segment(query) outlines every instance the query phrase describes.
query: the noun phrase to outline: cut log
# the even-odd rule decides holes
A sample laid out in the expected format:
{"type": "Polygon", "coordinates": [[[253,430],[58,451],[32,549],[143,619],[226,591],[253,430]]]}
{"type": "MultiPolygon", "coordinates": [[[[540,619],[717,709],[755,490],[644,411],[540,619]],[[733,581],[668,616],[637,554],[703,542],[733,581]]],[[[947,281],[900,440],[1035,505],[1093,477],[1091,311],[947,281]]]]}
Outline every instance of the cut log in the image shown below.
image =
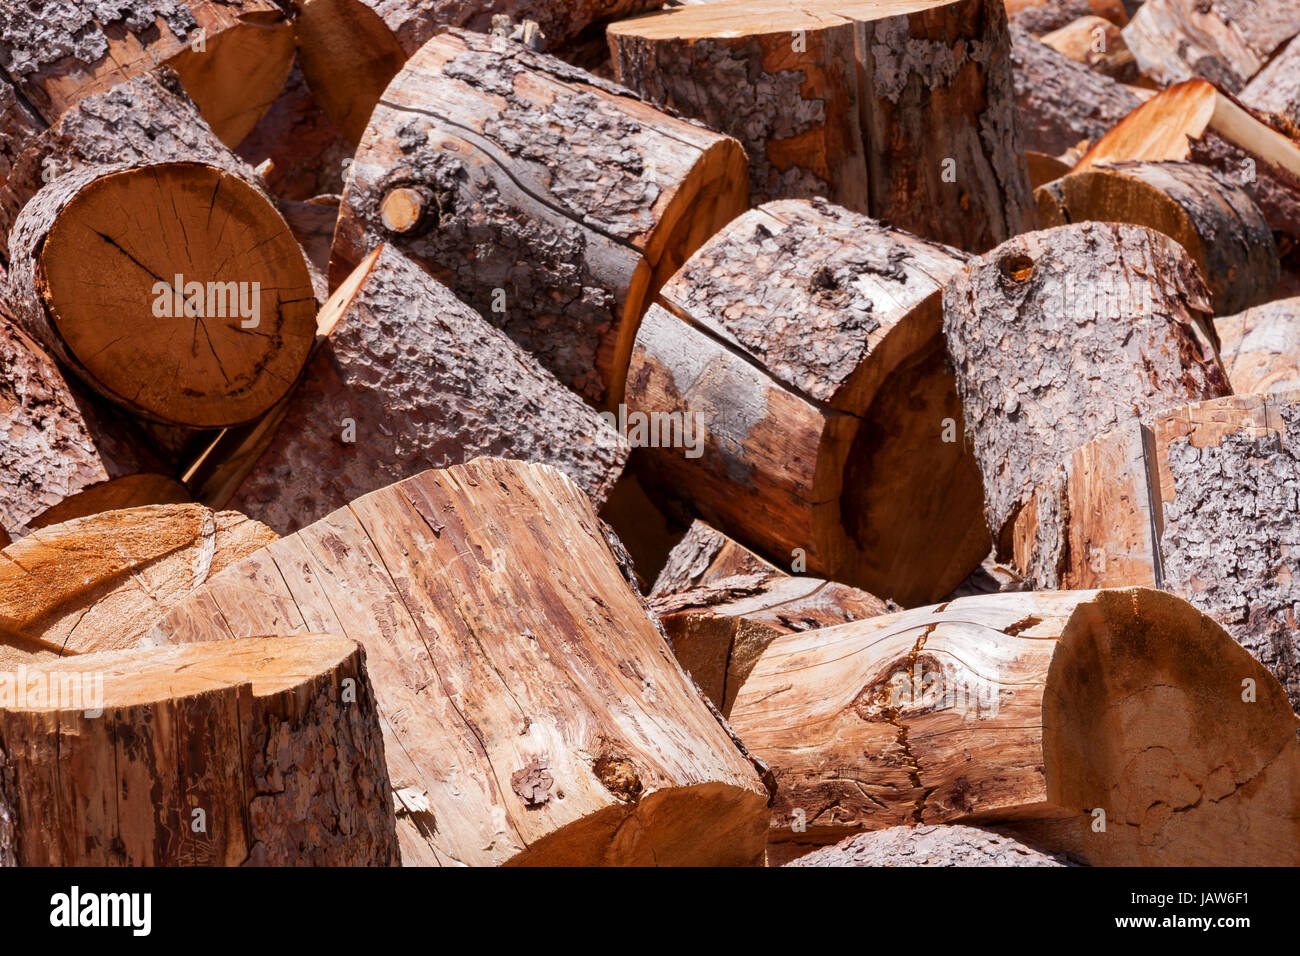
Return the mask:
{"type": "Polygon", "coordinates": [[[197,428],[231,425],[253,419],[275,404],[289,389],[305,363],[313,339],[315,302],[302,252],[281,216],[259,190],[225,171],[200,163],[166,163],[132,166],[90,166],[61,177],[42,189],[23,209],[10,236],[10,289],[17,316],[26,329],[93,390],[141,418],[197,428]]]}
{"type": "Polygon", "coordinates": [[[500,16],[510,21],[534,20],[539,29],[542,48],[550,52],[561,51],[605,21],[660,6],[660,0],[489,0],[470,4],[462,0],[298,0],[299,14],[295,23],[299,60],[314,96],[336,127],[353,142],[359,142],[373,110],[387,86],[409,58],[432,37],[450,27],[463,27],[486,34],[500,16]]]}
{"type": "Polygon", "coordinates": [[[36,0],[22,5],[10,4],[0,11],[0,67],[47,124],[55,121],[82,96],[104,91],[122,81],[164,63],[174,69],[208,123],[225,143],[234,146],[248,134],[282,87],[293,61],[292,29],[274,0],[122,0],[105,6],[59,0],[36,0]]]}
{"type": "Polygon", "coordinates": [[[1037,191],[1040,187],[1066,175],[1071,171],[1073,164],[1065,161],[1059,157],[1033,151],[1026,151],[1026,157],[1029,170],[1031,186],[1037,191]]]}
{"type": "Polygon", "coordinates": [[[961,254],[820,201],[782,200],[744,214],[703,247],[669,283],[641,326],[628,379],[629,439],[641,449],[640,473],[650,494],[674,503],[784,567],[802,555],[808,574],[829,577],[908,606],[944,596],[978,564],[990,547],[980,514],[982,495],[976,464],[962,442],[960,405],[943,353],[940,288],[963,266],[961,254]]]}
{"type": "Polygon", "coordinates": [[[625,441],[578,398],[499,331],[391,246],[383,246],[363,262],[322,311],[320,333],[326,337],[284,412],[283,422],[229,504],[284,534],[300,529],[371,491],[426,470],[460,464],[481,454],[550,464],[571,477],[598,507],[617,479],[630,451],[625,441]]]}
{"type": "Polygon", "coordinates": [[[1064,56],[1023,30],[1012,27],[1011,32],[1018,123],[1023,148],[1053,156],[1063,153],[1083,141],[1090,143],[1100,138],[1142,103],[1123,85],[1064,56]]]}
{"type": "Polygon", "coordinates": [[[1240,93],[1241,102],[1253,109],[1269,114],[1279,122],[1293,140],[1300,140],[1300,37],[1294,39],[1265,67],[1260,71],[1240,93]]]}
{"type": "Polygon", "coordinates": [[[897,610],[867,592],[822,579],[786,574],[697,520],[671,557],[648,600],[651,608],[658,615],[676,657],[702,691],[726,717],[753,664],[766,646],[782,634],[836,625],[897,610]],[[678,569],[691,569],[685,581],[678,580],[678,569]]]}
{"type": "Polygon", "coordinates": [[[17,537],[40,525],[118,507],[189,500],[185,487],[169,475],[143,435],[121,416],[99,407],[67,383],[51,358],[0,309],[0,529],[17,537]]]}
{"type": "Polygon", "coordinates": [[[855,831],[950,822],[994,826],[1041,849],[1100,865],[1295,865],[1300,859],[1300,725],[1279,683],[1217,624],[1181,599],[1155,590],[1133,589],[991,595],[777,638],[759,658],[734,705],[731,721],[748,746],[771,764],[778,783],[770,855],[780,859],[839,840],[855,831]]]}
{"type": "Polygon", "coordinates": [[[1087,15],[1043,36],[1041,41],[1072,60],[1123,83],[1130,83],[1137,80],[1138,72],[1136,60],[1124,41],[1120,26],[1101,17],[1087,15]]]}
{"type": "Polygon", "coordinates": [[[1176,240],[1194,260],[1213,295],[1214,312],[1218,315],[1232,314],[1270,299],[1281,275],[1277,251],[1270,226],[1248,193],[1198,164],[1187,162],[1121,163],[1093,167],[1066,176],[1037,190],[1039,221],[1045,228],[1087,221],[1130,223],[1150,227],[1176,240]]]}
{"type": "Polygon", "coordinates": [[[750,199],[752,206],[772,199],[822,197],[930,239],[981,252],[1034,224],[1027,174],[1016,132],[1006,20],[1000,3],[987,0],[918,0],[881,4],[866,0],[736,0],[674,9],[614,24],[608,31],[617,78],[653,102],[667,106],[740,138],[751,158],[750,199]]]}
{"type": "Polygon", "coordinates": [[[1209,166],[1229,181],[1240,185],[1252,196],[1275,232],[1287,237],[1278,247],[1285,257],[1300,243],[1300,146],[1254,117],[1245,109],[1205,80],[1193,79],[1172,87],[1144,103],[1093,145],[1076,166],[1076,171],[1122,161],[1191,160],[1209,166]]]}
{"type": "Polygon", "coordinates": [[[347,866],[399,864],[395,822],[379,722],[361,648],[352,641],[320,634],[87,655],[0,676],[0,866],[347,866]]]}
{"type": "Polygon", "coordinates": [[[181,504],[115,510],[42,528],[0,551],[0,641],[54,656],[132,649],[159,618],[219,571],[277,539],[272,530],[235,512],[213,512],[199,505],[181,504]]]}
{"type": "Polygon", "coordinates": [[[15,163],[29,142],[45,128],[45,123],[0,72],[0,186],[4,185],[15,163]]]}
{"type": "Polygon", "coordinates": [[[1235,315],[1221,317],[1215,320],[1216,331],[1220,339],[1222,361],[1235,394],[1260,393],[1300,389],[1300,298],[1289,298],[1268,303],[1235,315]]]}
{"type": "Polygon", "coordinates": [[[1226,376],[1214,351],[1217,343],[1209,317],[1208,293],[1191,259],[1173,239],[1144,227],[1104,223],[1084,223],[1027,234],[1004,244],[955,277],[944,292],[944,330],[975,455],[982,473],[988,523],[1001,558],[1010,555],[1012,521],[1028,497],[1074,449],[1125,421],[1148,413],[1230,393],[1226,376]]]}
{"type": "Polygon", "coordinates": [[[860,834],[832,846],[803,855],[787,865],[797,867],[1056,867],[1070,865],[1063,857],[1045,854],[1012,838],[979,828],[961,825],[904,826],[860,834]]]}
{"type": "Polygon", "coordinates": [[[1182,597],[1213,617],[1274,674],[1286,689],[1293,707],[1300,708],[1300,636],[1296,616],[1300,593],[1295,571],[1300,555],[1300,525],[1295,490],[1300,481],[1300,391],[1239,395],[1194,405],[1125,426],[1079,449],[1035,494],[1018,520],[1015,535],[1016,563],[1038,587],[1080,588],[1137,585],[1161,587],[1182,597]]]}
{"type": "Polygon", "coordinates": [[[745,153],[735,141],[647,107],[629,93],[559,61],[503,39],[454,31],[431,40],[409,61],[386,92],[352,166],[343,199],[331,264],[330,285],[335,288],[377,244],[391,241],[537,358],[555,375],[594,404],[617,405],[638,321],[652,294],[704,240],[745,208],[745,153]]]}
{"type": "Polygon", "coordinates": [[[424,474],[376,492],[229,568],[161,621],[153,634],[162,644],[255,635],[272,619],[282,631],[315,630],[319,620],[363,643],[384,726],[390,773],[399,802],[398,829],[405,864],[755,864],[762,858],[769,794],[743,749],[691,686],[607,540],[587,497],[568,479],[550,467],[479,458],[466,465],[424,474]]]}
{"type": "Polygon", "coordinates": [[[1095,16],[1121,27],[1128,23],[1128,17],[1122,0],[1005,0],[1006,9],[1012,25],[1037,35],[1043,35],[1066,26],[1084,17],[1095,16]]]}
{"type": "Polygon", "coordinates": [[[1147,0],[1124,30],[1124,36],[1143,73],[1163,87],[1195,77],[1202,77],[1234,93],[1253,77],[1281,45],[1300,32],[1300,0],[1147,0]]]}

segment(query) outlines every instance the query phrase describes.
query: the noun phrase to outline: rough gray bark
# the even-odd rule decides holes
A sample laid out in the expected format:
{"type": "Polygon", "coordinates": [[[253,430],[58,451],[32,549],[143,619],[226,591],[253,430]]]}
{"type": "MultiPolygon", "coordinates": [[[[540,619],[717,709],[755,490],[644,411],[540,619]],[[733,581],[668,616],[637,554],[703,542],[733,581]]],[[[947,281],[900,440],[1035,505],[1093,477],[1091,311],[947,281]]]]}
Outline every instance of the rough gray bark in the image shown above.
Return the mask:
{"type": "Polygon", "coordinates": [[[1022,145],[1025,149],[1052,155],[1061,154],[1084,140],[1091,141],[1099,138],[1140,104],[1139,99],[1121,84],[1062,55],[1023,29],[1013,26],[1011,31],[1016,104],[1022,145]]]}
{"type": "Polygon", "coordinates": [[[955,824],[895,827],[857,835],[832,846],[813,851],[785,865],[794,867],[1055,867],[1072,865],[1061,856],[1044,854],[1014,839],[976,827],[955,824]]]}
{"type": "Polygon", "coordinates": [[[1234,393],[1270,392],[1300,389],[1300,297],[1273,301],[1238,314],[1216,318],[1215,325],[1221,344],[1220,354],[1234,393]]]}
{"type": "Polygon", "coordinates": [[[394,248],[385,245],[314,358],[290,400],[282,425],[229,504],[284,534],[298,530],[364,494],[427,469],[448,467],[484,455],[547,463],[570,476],[599,506],[617,479],[629,452],[626,442],[532,358],[394,248]]]}
{"type": "Polygon", "coordinates": [[[1230,393],[1226,377],[1214,351],[1207,291],[1190,258],[1172,239],[1144,227],[1086,222],[1028,234],[1000,246],[951,280],[944,293],[944,328],[974,450],[983,476],[987,518],[1001,556],[1009,555],[1008,530],[1023,502],[1075,448],[1126,420],[1150,412],[1230,393]]]}
{"type": "Polygon", "coordinates": [[[30,141],[45,128],[46,124],[26,102],[20,93],[0,74],[0,186],[4,185],[13,167],[30,141]]]}
{"type": "Polygon", "coordinates": [[[1293,139],[1300,139],[1300,37],[1292,41],[1242,89],[1239,98],[1248,106],[1279,118],[1283,121],[1293,139]]]}

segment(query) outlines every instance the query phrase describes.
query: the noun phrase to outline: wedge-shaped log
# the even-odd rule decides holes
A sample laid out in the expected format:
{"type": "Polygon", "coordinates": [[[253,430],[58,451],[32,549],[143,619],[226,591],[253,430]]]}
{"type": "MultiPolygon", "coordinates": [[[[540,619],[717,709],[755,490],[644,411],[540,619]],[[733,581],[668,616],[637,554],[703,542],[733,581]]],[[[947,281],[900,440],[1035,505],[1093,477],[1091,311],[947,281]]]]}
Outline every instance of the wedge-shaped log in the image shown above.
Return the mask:
{"type": "Polygon", "coordinates": [[[836,625],[897,609],[866,592],[824,579],[787,574],[697,520],[671,554],[647,601],[659,617],[676,657],[704,693],[726,717],[744,679],[764,648],[782,634],[836,625]]]}
{"type": "Polygon", "coordinates": [[[1044,851],[1068,853],[1096,865],[1295,865],[1300,859],[1300,724],[1278,682],[1216,623],[1177,597],[1156,590],[1133,589],[989,595],[779,638],[761,655],[736,700],[730,720],[750,748],[773,767],[779,786],[773,810],[772,854],[782,857],[841,839],[854,830],[949,822],[994,825],[1044,851]]]}
{"type": "Polygon", "coordinates": [[[776,199],[822,197],[925,237],[981,252],[1033,225],[1032,199],[1017,134],[1007,26],[1001,3],[987,0],[810,0],[736,0],[679,8],[616,23],[608,31],[617,78],[646,97],[738,137],[751,156],[750,204],[776,199]]]}
{"type": "Polygon", "coordinates": [[[58,178],[39,192],[23,209],[10,236],[10,292],[17,317],[24,327],[90,388],[142,419],[197,428],[238,424],[259,417],[287,393],[306,361],[315,333],[315,301],[303,253],[282,217],[258,189],[226,171],[200,162],[85,167],[58,178]]]}
{"type": "Polygon", "coordinates": [[[1128,83],[1138,80],[1138,70],[1135,58],[1125,43],[1120,27],[1110,21],[1098,16],[1084,16],[1043,36],[1041,41],[1063,55],[1119,82],[1128,83]]]}
{"type": "Polygon", "coordinates": [[[1086,221],[1121,222],[1147,226],[1175,239],[1195,261],[1213,296],[1215,314],[1228,315],[1268,300],[1278,282],[1280,270],[1276,245],[1269,224],[1247,192],[1199,164],[1188,162],[1122,162],[1088,168],[1041,187],[1037,192],[1040,225],[1050,227],[1086,221]]]}
{"type": "Polygon", "coordinates": [[[636,327],[653,292],[700,244],[745,207],[745,156],[738,142],[644,105],[627,91],[512,41],[455,30],[430,40],[404,67],[387,90],[353,163],[342,201],[330,269],[331,285],[336,287],[375,246],[387,240],[413,258],[593,404],[617,404],[636,327]]]}
{"type": "Polygon", "coordinates": [[[955,277],[944,292],[944,330],[975,455],[982,473],[988,523],[1000,556],[1010,556],[1012,521],[1030,495],[1075,449],[1125,420],[1230,392],[1226,376],[1217,357],[1207,291],[1194,263],[1175,241],[1146,227],[1106,223],[1084,223],[1026,234],[1000,246],[955,277]]]}
{"type": "Polygon", "coordinates": [[[1272,392],[1300,389],[1300,298],[1290,298],[1270,302],[1234,315],[1216,318],[1215,326],[1221,345],[1220,354],[1234,393],[1272,392]]]}
{"type": "Polygon", "coordinates": [[[399,862],[394,815],[378,715],[360,647],[352,641],[322,634],[85,655],[0,674],[0,865],[83,866],[395,865],[399,862]]]}
{"type": "Polygon", "coordinates": [[[273,621],[283,631],[315,630],[320,620],[363,644],[383,719],[390,774],[400,803],[398,829],[405,864],[467,864],[760,863],[769,795],[744,751],[685,676],[604,536],[589,500],[570,480],[548,466],[480,458],[466,465],[423,474],[374,493],[229,568],[158,623],[153,639],[166,643],[255,635],[273,621]]]}
{"type": "Polygon", "coordinates": [[[1289,42],[1250,82],[1240,93],[1241,101],[1253,109],[1269,114],[1283,125],[1293,140],[1300,140],[1300,36],[1289,42]]]}
{"type": "Polygon", "coordinates": [[[393,247],[384,245],[362,263],[321,312],[319,333],[325,338],[288,403],[282,423],[231,499],[229,505],[285,533],[300,529],[366,493],[429,469],[458,464],[485,454],[552,464],[573,479],[599,506],[619,476],[629,451],[626,442],[584,403],[514,343],[393,247]]]}
{"type": "Polygon", "coordinates": [[[990,544],[979,517],[980,485],[976,464],[962,442],[960,405],[945,360],[940,326],[941,288],[963,265],[961,254],[820,201],[782,200],[745,213],[701,249],[665,287],[638,334],[628,381],[628,409],[649,425],[642,470],[649,492],[677,501],[723,532],[784,567],[802,554],[808,573],[830,577],[907,605],[938,599],[952,590],[986,555],[990,544]],[[664,433],[675,420],[691,433],[684,442],[664,433]]]}
{"type": "Polygon", "coordinates": [[[1121,27],[1129,22],[1123,0],[1005,0],[1006,10],[1013,25],[1035,34],[1042,35],[1064,27],[1082,17],[1095,15],[1121,27]]]}
{"type": "Polygon", "coordinates": [[[46,657],[136,648],[153,623],[216,573],[277,539],[272,530],[235,512],[214,512],[199,505],[177,504],[114,510],[41,528],[0,551],[0,641],[46,657]]]}
{"type": "Polygon", "coordinates": [[[1161,587],[1181,596],[1217,620],[1279,679],[1295,707],[1300,708],[1300,634],[1296,619],[1300,588],[1294,571],[1300,558],[1300,520],[1296,497],[1300,479],[1300,390],[1282,393],[1238,395],[1193,405],[1127,425],[1077,450],[1036,493],[1015,526],[1015,559],[1036,587],[1081,588],[1135,585],[1161,587]]]}

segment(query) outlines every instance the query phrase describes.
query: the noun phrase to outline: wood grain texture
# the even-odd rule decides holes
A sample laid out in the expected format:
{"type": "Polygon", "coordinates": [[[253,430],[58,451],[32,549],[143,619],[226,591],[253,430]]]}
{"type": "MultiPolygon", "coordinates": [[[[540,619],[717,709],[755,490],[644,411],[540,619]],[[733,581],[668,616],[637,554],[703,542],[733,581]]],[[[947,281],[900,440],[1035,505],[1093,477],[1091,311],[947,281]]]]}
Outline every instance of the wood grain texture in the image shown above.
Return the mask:
{"type": "Polygon", "coordinates": [[[1292,139],[1300,139],[1300,37],[1291,41],[1240,91],[1240,99],[1245,105],[1271,115],[1282,122],[1292,139]]]}
{"type": "Polygon", "coordinates": [[[1221,342],[1220,355],[1235,393],[1273,392],[1300,389],[1300,297],[1273,301],[1237,314],[1216,318],[1215,327],[1221,342]]]}

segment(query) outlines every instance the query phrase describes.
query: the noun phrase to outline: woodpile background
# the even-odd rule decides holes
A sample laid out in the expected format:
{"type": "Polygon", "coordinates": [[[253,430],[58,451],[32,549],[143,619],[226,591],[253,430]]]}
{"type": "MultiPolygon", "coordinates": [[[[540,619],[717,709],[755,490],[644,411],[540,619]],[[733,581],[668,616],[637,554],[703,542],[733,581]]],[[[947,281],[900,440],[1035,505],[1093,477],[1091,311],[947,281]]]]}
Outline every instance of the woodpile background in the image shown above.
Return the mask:
{"type": "Polygon", "coordinates": [[[1042,866],[1300,865],[1300,0],[124,0],[113,4],[0,2],[0,865],[549,865],[1042,866]]]}

